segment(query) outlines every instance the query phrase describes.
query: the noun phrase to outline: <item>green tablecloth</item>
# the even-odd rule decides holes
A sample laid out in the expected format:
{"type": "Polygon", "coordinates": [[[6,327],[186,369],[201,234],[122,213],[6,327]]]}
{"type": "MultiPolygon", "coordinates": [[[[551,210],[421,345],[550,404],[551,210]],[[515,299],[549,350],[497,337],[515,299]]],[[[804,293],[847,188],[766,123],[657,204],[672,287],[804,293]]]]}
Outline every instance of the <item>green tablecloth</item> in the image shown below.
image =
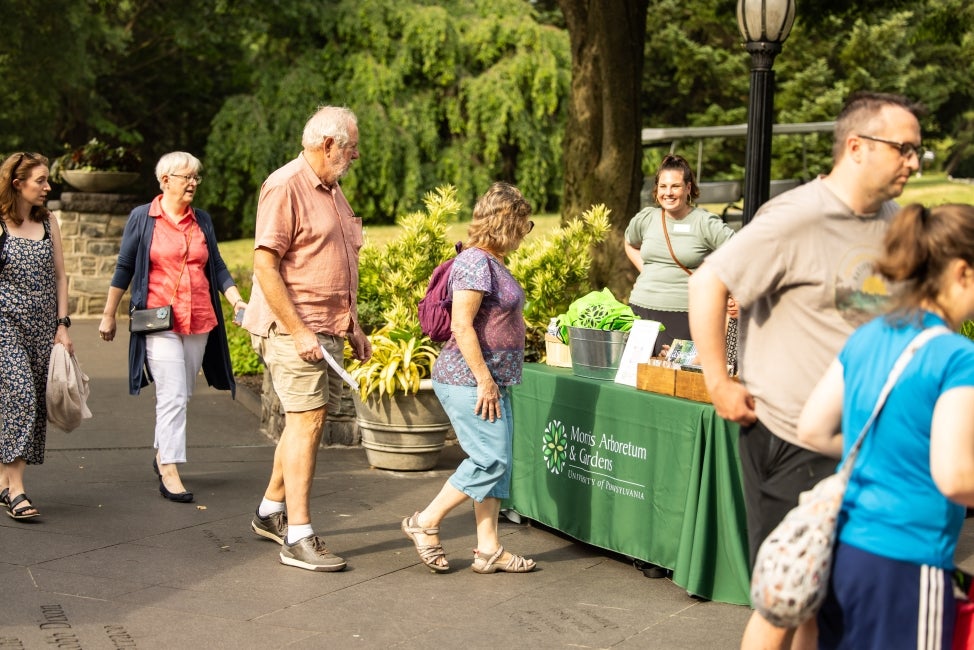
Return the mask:
{"type": "Polygon", "coordinates": [[[650,393],[612,382],[575,377],[570,370],[526,363],[522,384],[512,390],[515,427],[512,487],[508,505],[525,516],[585,542],[673,570],[673,581],[695,596],[737,604],[748,604],[749,581],[745,511],[737,446],[738,427],[718,417],[711,405],[650,393]]]}

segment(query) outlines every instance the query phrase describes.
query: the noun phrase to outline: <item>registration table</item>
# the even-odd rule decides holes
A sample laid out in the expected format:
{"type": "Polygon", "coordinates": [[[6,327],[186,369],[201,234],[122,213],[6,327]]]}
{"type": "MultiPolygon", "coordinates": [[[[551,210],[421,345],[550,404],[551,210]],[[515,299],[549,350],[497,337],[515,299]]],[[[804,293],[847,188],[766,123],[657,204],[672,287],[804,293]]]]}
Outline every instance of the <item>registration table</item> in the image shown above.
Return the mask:
{"type": "Polygon", "coordinates": [[[717,416],[712,405],[659,395],[609,381],[577,377],[568,369],[526,363],[521,384],[512,390],[514,421],[514,454],[510,506],[524,516],[590,544],[673,570],[672,581],[694,595],[727,603],[749,604],[746,522],[737,448],[738,427],[717,416]]]}

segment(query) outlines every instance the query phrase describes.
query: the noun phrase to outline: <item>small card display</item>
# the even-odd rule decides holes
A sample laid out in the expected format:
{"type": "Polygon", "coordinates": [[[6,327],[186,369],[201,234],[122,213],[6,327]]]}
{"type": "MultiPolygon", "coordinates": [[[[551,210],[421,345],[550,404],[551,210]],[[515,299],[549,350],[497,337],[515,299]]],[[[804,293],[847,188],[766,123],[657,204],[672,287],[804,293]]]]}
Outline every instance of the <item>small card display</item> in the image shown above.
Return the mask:
{"type": "Polygon", "coordinates": [[[696,365],[697,357],[697,352],[695,344],[692,340],[674,339],[671,344],[666,357],[667,361],[677,366],[689,366],[696,365]]]}

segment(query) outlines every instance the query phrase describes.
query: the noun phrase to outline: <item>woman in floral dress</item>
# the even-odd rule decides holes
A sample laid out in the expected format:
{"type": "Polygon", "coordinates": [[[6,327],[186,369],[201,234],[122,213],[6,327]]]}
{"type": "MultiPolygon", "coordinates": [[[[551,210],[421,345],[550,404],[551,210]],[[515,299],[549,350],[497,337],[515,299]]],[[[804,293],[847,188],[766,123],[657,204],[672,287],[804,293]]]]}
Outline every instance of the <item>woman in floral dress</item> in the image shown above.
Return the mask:
{"type": "Polygon", "coordinates": [[[0,366],[4,369],[0,377],[0,488],[0,503],[14,520],[31,519],[41,514],[24,492],[25,465],[43,463],[45,450],[47,414],[45,397],[49,361],[53,344],[62,343],[70,354],[74,350],[69,335],[67,280],[58,223],[44,206],[50,188],[48,159],[38,154],[20,152],[10,156],[0,166],[0,221],[3,229],[0,250],[0,366]]]}

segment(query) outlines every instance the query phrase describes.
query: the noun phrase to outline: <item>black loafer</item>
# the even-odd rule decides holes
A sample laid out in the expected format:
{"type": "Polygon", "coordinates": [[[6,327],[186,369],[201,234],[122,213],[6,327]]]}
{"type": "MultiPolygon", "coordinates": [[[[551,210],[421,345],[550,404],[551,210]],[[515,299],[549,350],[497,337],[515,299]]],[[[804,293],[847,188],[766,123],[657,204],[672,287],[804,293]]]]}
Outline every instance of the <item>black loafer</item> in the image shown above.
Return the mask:
{"type": "Polygon", "coordinates": [[[161,473],[158,467],[157,461],[154,457],[153,459],[152,466],[155,474],[161,481],[161,473]]]}
{"type": "Polygon", "coordinates": [[[161,495],[165,498],[172,501],[182,503],[188,503],[193,502],[194,498],[193,493],[186,491],[179,493],[173,493],[167,490],[163,482],[160,480],[159,490],[161,495]]]}

